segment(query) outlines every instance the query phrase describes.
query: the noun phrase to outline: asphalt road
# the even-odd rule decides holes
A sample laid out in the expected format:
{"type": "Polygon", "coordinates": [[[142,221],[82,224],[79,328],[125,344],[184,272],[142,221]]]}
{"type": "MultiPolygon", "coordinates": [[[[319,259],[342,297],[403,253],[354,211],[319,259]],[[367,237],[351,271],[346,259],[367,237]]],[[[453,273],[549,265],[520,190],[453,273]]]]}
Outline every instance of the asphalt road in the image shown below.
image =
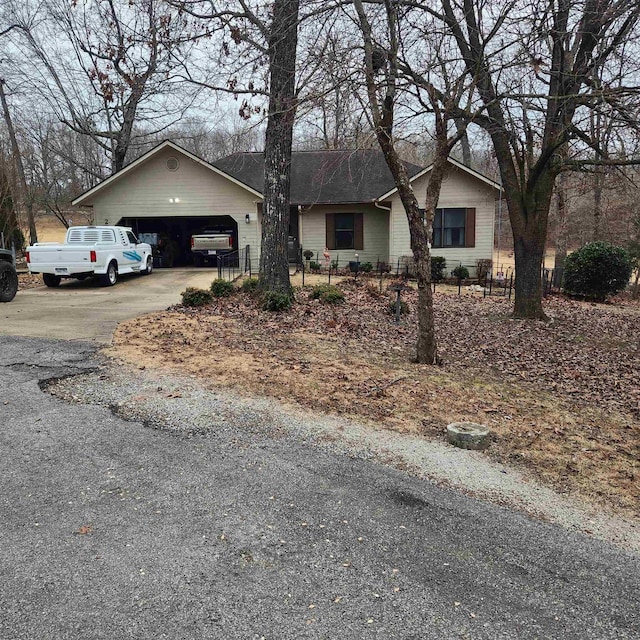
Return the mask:
{"type": "Polygon", "coordinates": [[[149,276],[130,275],[122,277],[114,287],[101,287],[92,278],[82,281],[64,280],[58,288],[41,287],[19,291],[12,303],[0,304],[0,335],[60,338],[70,340],[91,340],[109,344],[115,327],[118,323],[145,313],[162,310],[180,301],[180,293],[190,286],[207,288],[217,276],[217,269],[157,269],[149,276]]]}
{"type": "Polygon", "coordinates": [[[76,375],[96,365],[93,347],[85,343],[0,337],[0,480],[0,639],[218,638],[222,639],[375,638],[396,639],[503,638],[614,639],[640,638],[640,557],[605,544],[464,496],[375,463],[332,454],[286,436],[252,432],[232,422],[213,436],[182,435],[118,418],[105,408],[64,402],[41,391],[38,383],[51,377],[76,375]]]}

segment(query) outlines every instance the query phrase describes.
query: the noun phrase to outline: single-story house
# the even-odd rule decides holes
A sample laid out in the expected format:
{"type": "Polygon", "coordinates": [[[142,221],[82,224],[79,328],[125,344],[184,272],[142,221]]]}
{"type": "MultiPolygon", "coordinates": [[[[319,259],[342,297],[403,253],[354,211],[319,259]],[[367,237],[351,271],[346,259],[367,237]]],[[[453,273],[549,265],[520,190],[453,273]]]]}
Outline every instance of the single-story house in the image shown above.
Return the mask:
{"type": "MultiPolygon", "coordinates": [[[[190,263],[190,235],[213,229],[232,233],[235,247],[249,246],[253,262],[257,264],[260,249],[264,158],[262,153],[238,153],[210,163],[169,141],[165,141],[124,168],[75,199],[72,204],[92,208],[94,224],[118,224],[130,226],[139,234],[153,234],[170,239],[177,250],[177,263],[190,263]]],[[[385,262],[394,266],[402,257],[411,255],[408,224],[402,204],[381,152],[375,150],[295,151],[292,157],[290,247],[293,254],[307,248],[322,257],[325,248],[342,265],[357,258],[362,262],[385,262]]],[[[493,248],[495,203],[501,185],[451,158],[443,184],[434,226],[433,254],[446,257],[449,269],[461,264],[472,266],[480,259],[491,259],[493,248]]],[[[405,163],[418,198],[424,193],[430,168],[405,163]]]]}

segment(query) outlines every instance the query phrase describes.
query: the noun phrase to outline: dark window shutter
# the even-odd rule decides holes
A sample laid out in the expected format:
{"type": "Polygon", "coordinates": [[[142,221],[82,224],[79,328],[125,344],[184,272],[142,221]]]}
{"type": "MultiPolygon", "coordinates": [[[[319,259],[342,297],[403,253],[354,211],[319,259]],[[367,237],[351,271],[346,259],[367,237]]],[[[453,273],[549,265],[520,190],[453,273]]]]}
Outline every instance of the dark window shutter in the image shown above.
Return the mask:
{"type": "Polygon", "coordinates": [[[355,242],[354,250],[364,250],[363,229],[363,213],[356,213],[355,216],[354,227],[355,225],[354,234],[354,244],[355,242]]]}
{"type": "Polygon", "coordinates": [[[475,247],[476,227],[476,208],[467,208],[466,211],[465,234],[465,247],[470,248],[475,247]]]}
{"type": "Polygon", "coordinates": [[[331,250],[335,249],[335,214],[326,214],[326,247],[331,250]]]}

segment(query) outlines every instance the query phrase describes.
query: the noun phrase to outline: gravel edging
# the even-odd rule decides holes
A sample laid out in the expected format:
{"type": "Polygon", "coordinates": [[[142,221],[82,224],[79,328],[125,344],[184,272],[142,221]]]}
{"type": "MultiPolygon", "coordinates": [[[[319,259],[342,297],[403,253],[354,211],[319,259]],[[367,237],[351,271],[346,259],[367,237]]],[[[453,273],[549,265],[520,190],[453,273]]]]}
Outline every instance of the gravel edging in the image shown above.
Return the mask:
{"type": "Polygon", "coordinates": [[[640,552],[640,526],[637,521],[608,513],[577,498],[564,496],[529,479],[520,472],[489,460],[479,452],[459,449],[447,444],[375,428],[342,417],[325,415],[282,404],[272,399],[245,397],[228,390],[209,390],[195,378],[177,376],[150,370],[133,370],[121,363],[109,363],[98,371],[51,382],[48,386],[49,392],[68,401],[107,406],[120,417],[141,422],[151,427],[168,430],[182,437],[213,436],[220,431],[236,430],[239,439],[255,435],[270,437],[293,437],[336,453],[390,465],[439,485],[448,486],[472,496],[522,511],[532,516],[618,545],[629,550],[640,552]]]}

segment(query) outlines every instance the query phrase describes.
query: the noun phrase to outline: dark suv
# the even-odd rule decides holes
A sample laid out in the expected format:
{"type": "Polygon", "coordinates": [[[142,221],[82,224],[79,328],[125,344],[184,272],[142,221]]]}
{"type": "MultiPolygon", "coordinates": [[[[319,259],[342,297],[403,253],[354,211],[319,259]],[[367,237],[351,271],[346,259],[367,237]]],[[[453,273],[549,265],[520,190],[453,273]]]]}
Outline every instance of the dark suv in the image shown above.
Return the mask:
{"type": "Polygon", "coordinates": [[[18,289],[18,279],[16,270],[13,264],[12,255],[10,251],[0,250],[0,302],[10,302],[15,296],[18,289]]]}

